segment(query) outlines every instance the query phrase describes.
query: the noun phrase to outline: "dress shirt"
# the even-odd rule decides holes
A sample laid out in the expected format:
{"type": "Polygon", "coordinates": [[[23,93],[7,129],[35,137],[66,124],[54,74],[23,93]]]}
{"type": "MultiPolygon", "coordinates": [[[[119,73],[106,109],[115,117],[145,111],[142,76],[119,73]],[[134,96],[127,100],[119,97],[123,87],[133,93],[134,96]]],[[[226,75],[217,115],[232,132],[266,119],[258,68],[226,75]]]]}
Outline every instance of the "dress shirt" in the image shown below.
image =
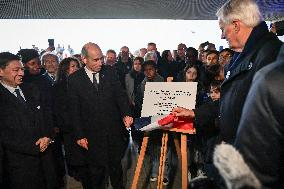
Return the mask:
{"type": "Polygon", "coordinates": [[[99,72],[97,72],[97,73],[92,71],[90,70],[85,66],[84,68],[87,75],[93,84],[93,73],[96,73],[95,75],[97,82],[98,85],[99,83],[99,72]]]}
{"type": "Polygon", "coordinates": [[[22,91],[19,86],[15,87],[17,88],[9,86],[2,82],[2,81],[0,82],[3,86],[4,87],[15,96],[18,98],[16,93],[15,90],[15,89],[19,89],[20,93],[20,94],[24,99],[25,100],[26,100],[24,95],[22,91]]]}

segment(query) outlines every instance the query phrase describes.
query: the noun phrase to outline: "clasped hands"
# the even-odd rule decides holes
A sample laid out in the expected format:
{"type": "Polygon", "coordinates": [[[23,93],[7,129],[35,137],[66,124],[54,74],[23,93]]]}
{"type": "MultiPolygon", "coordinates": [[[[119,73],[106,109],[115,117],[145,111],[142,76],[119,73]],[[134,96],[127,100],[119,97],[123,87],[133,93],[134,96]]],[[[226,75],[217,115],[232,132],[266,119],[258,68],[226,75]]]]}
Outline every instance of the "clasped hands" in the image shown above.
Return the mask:
{"type": "MultiPolygon", "coordinates": [[[[87,138],[84,138],[77,140],[77,144],[83,148],[87,150],[88,150],[88,142],[87,138]]],[[[126,128],[128,128],[132,125],[133,121],[133,118],[129,116],[125,116],[123,119],[123,122],[126,128]]]]}
{"type": "Polygon", "coordinates": [[[40,152],[44,152],[51,143],[53,142],[50,138],[46,137],[41,137],[43,138],[38,139],[36,143],[36,146],[38,146],[39,144],[40,152]]]}

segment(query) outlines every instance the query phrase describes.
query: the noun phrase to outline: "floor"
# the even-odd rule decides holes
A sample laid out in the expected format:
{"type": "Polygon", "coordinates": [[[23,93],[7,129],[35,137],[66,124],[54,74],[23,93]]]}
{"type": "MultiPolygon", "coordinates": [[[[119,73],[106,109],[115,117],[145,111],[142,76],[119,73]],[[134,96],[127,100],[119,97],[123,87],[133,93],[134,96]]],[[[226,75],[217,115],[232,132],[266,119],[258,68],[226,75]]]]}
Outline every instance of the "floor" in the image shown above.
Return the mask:
{"type": "MultiPolygon", "coordinates": [[[[122,160],[122,164],[124,172],[124,181],[126,184],[126,189],[130,189],[131,187],[132,182],[136,166],[138,155],[137,150],[137,146],[130,139],[130,142],[127,150],[123,159],[122,160]]],[[[141,173],[138,184],[137,189],[153,189],[157,187],[157,182],[150,182],[150,171],[151,165],[149,153],[148,155],[146,151],[146,153],[142,168],[141,173]]],[[[181,188],[181,170],[176,153],[172,153],[172,165],[170,177],[170,181],[168,186],[164,186],[165,189],[176,189],[181,188]]],[[[77,181],[71,177],[67,177],[66,185],[66,189],[82,189],[82,185],[77,181]]],[[[112,188],[109,184],[108,189],[112,189],[112,188]]]]}

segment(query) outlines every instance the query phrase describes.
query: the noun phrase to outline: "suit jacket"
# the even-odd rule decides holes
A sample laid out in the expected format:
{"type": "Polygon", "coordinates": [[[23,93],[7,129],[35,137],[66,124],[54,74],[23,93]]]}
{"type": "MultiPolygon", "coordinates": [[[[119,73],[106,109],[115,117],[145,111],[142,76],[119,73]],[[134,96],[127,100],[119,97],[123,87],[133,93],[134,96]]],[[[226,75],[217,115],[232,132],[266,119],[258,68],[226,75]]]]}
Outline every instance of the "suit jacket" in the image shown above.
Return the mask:
{"type": "Polygon", "coordinates": [[[98,165],[107,165],[111,156],[111,161],[119,162],[123,155],[128,141],[128,133],[123,123],[122,119],[124,116],[131,115],[130,109],[126,93],[121,86],[121,85],[114,69],[109,66],[103,66],[100,72],[99,77],[100,77],[98,91],[96,88],[88,77],[83,67],[82,68],[70,76],[68,82],[68,92],[70,109],[69,107],[73,127],[76,140],[84,138],[88,139],[89,150],[84,152],[88,163],[98,165]]]}
{"type": "Polygon", "coordinates": [[[8,183],[11,188],[17,188],[21,186],[21,188],[41,188],[43,178],[41,172],[40,153],[39,146],[35,145],[36,141],[43,136],[49,136],[49,133],[45,123],[43,114],[44,110],[44,105],[40,93],[33,85],[25,84],[21,85],[20,87],[26,99],[26,103],[21,102],[16,96],[11,93],[4,87],[0,83],[0,118],[1,122],[0,131],[0,136],[3,158],[2,166],[4,167],[5,172],[4,174],[8,183]],[[30,182],[34,182],[32,186],[30,182]],[[20,180],[19,177],[23,177],[20,180]]]}
{"type": "Polygon", "coordinates": [[[85,164],[84,159],[82,153],[83,149],[75,142],[71,119],[68,106],[69,102],[67,96],[67,81],[63,81],[65,82],[55,82],[54,86],[53,87],[53,106],[52,110],[54,117],[54,126],[59,128],[60,132],[63,136],[64,149],[65,153],[66,160],[68,165],[79,165],[81,166],[85,164]]]}

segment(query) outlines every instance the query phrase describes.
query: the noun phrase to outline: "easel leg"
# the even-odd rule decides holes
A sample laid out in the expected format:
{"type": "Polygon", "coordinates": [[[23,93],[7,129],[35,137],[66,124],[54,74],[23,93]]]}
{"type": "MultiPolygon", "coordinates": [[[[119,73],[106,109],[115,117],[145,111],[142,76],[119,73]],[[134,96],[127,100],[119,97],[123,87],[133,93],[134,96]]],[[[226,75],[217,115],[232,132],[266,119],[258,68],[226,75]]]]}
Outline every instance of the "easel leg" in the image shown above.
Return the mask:
{"type": "Polygon", "coordinates": [[[142,144],[138,159],[133,180],[131,187],[131,189],[136,189],[137,187],[138,182],[142,166],[144,158],[148,143],[149,136],[144,135],[142,144]]]}
{"type": "Polygon", "coordinates": [[[185,134],[181,134],[181,150],[182,166],[181,165],[182,173],[182,189],[187,189],[188,181],[187,174],[188,170],[187,163],[187,135],[185,134]]]}
{"type": "Polygon", "coordinates": [[[179,160],[181,160],[181,153],[180,144],[178,139],[176,135],[175,134],[174,141],[175,147],[177,154],[179,160]]]}
{"type": "Polygon", "coordinates": [[[159,172],[158,180],[157,189],[162,189],[163,185],[163,181],[164,173],[165,164],[167,152],[168,133],[166,132],[163,133],[162,141],[160,157],[159,172]]]}

